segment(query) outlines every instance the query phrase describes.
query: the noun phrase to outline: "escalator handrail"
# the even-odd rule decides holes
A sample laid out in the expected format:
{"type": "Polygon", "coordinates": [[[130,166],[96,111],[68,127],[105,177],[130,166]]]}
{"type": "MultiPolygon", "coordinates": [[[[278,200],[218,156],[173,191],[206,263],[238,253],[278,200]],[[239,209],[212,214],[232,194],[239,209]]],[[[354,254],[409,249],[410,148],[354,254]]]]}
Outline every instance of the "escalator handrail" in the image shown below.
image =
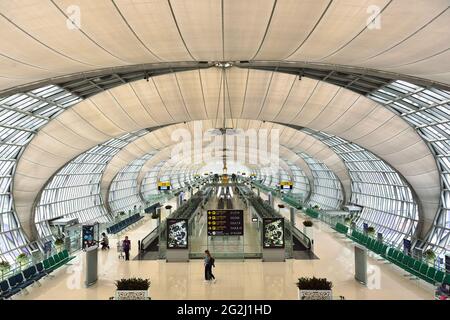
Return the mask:
{"type": "Polygon", "coordinates": [[[293,236],[295,235],[299,240],[307,249],[311,249],[311,239],[307,236],[301,231],[296,227],[289,224],[290,228],[289,226],[291,232],[293,236]]]}
{"type": "Polygon", "coordinates": [[[152,243],[155,238],[159,235],[159,226],[157,226],[146,236],[141,240],[141,247],[144,251],[148,245],[152,243]],[[148,240],[148,244],[147,242],[148,240]]]}

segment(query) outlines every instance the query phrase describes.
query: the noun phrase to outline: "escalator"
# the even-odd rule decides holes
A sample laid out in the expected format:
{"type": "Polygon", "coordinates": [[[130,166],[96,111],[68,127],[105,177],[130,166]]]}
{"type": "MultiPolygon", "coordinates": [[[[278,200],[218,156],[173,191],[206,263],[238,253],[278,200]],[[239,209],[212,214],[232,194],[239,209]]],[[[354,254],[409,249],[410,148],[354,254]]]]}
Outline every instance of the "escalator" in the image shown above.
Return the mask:
{"type": "MultiPolygon", "coordinates": [[[[139,253],[135,260],[154,260],[164,258],[161,252],[160,243],[164,243],[166,232],[166,222],[164,219],[158,227],[154,229],[140,241],[139,248],[139,253]]],[[[209,189],[206,189],[206,192],[199,191],[174,211],[166,218],[177,219],[184,219],[191,220],[194,214],[203,202],[204,203],[207,199],[207,198],[211,193],[209,189]]]]}
{"type": "Polygon", "coordinates": [[[159,257],[159,227],[161,226],[159,226],[156,228],[145,237],[139,242],[140,248],[139,253],[135,260],[157,260],[159,257]]]}

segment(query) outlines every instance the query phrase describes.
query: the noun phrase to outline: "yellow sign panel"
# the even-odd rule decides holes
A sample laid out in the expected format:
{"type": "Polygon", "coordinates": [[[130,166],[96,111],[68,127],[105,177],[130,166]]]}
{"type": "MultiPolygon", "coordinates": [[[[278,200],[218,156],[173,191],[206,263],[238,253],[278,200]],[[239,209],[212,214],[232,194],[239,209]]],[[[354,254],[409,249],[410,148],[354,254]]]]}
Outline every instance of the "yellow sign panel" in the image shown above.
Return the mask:
{"type": "Polygon", "coordinates": [[[280,181],[280,188],[283,189],[292,189],[293,185],[294,184],[290,181],[280,181]]]}
{"type": "Polygon", "coordinates": [[[158,183],[158,187],[170,187],[171,185],[171,183],[167,181],[159,181],[158,183]]]}

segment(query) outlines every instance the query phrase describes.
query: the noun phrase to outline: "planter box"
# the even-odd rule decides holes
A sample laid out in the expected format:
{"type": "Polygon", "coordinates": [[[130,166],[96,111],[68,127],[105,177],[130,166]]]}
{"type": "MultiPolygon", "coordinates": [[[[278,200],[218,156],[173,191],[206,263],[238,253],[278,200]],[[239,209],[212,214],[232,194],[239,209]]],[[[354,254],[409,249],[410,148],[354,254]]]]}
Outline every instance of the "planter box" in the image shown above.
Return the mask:
{"type": "Polygon", "coordinates": [[[332,290],[298,290],[298,296],[299,300],[332,300],[332,290]]]}
{"type": "Polygon", "coordinates": [[[148,290],[116,290],[115,295],[115,300],[149,300],[149,297],[148,290]]]}

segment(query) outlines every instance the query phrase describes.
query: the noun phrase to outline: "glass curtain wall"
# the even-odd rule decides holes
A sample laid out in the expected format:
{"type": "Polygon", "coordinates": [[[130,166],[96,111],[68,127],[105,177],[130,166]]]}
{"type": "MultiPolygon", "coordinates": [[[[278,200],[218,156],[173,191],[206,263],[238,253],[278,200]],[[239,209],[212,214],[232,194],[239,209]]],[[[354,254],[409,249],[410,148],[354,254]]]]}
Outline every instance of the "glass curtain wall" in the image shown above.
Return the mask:
{"type": "Polygon", "coordinates": [[[398,114],[413,127],[425,140],[434,154],[441,173],[441,205],[439,211],[436,216],[433,226],[423,244],[420,245],[426,249],[430,247],[437,252],[442,254],[446,252],[450,251],[450,91],[442,90],[431,87],[423,87],[412,84],[408,82],[397,80],[369,94],[368,97],[376,101],[389,108],[398,114]]]}
{"type": "Polygon", "coordinates": [[[374,227],[376,231],[383,234],[383,238],[395,245],[400,245],[405,237],[412,237],[418,223],[418,207],[414,199],[412,191],[404,179],[390,166],[372,153],[355,144],[338,137],[319,132],[303,129],[330,147],[344,161],[350,176],[352,193],[350,202],[362,206],[363,210],[357,218],[356,223],[361,229],[364,222],[374,227]]]}
{"type": "Polygon", "coordinates": [[[312,206],[318,205],[321,209],[330,210],[339,209],[343,202],[343,195],[341,183],[337,176],[323,163],[303,152],[297,153],[307,164],[311,171],[313,178],[313,185],[310,197],[306,204],[312,206]]]}
{"type": "Polygon", "coordinates": [[[133,210],[136,205],[136,208],[143,207],[144,203],[140,195],[140,192],[138,184],[138,177],[141,170],[144,165],[154,154],[147,154],[135,160],[120,170],[112,182],[109,191],[109,199],[108,199],[110,207],[113,213],[117,213],[123,211],[133,210]]]}
{"type": "Polygon", "coordinates": [[[0,223],[0,260],[6,260],[13,264],[16,256],[23,252],[30,254],[31,248],[36,248],[36,244],[29,244],[27,239],[19,224],[13,205],[13,196],[11,192],[11,185],[17,163],[18,158],[29,141],[34,137],[38,130],[66,109],[79,102],[80,98],[57,86],[49,85],[24,93],[19,93],[0,99],[0,223]]]}
{"type": "Polygon", "coordinates": [[[79,222],[83,223],[91,221],[102,222],[107,222],[110,218],[107,211],[100,193],[100,185],[102,176],[105,169],[110,160],[124,147],[134,140],[148,132],[146,129],[132,133],[126,134],[118,138],[112,139],[105,143],[92,148],[88,151],[80,155],[63,167],[51,180],[46,186],[42,193],[35,211],[35,221],[39,236],[42,238],[52,235],[48,223],[49,220],[63,217],[74,218],[78,218],[79,222]]]}

